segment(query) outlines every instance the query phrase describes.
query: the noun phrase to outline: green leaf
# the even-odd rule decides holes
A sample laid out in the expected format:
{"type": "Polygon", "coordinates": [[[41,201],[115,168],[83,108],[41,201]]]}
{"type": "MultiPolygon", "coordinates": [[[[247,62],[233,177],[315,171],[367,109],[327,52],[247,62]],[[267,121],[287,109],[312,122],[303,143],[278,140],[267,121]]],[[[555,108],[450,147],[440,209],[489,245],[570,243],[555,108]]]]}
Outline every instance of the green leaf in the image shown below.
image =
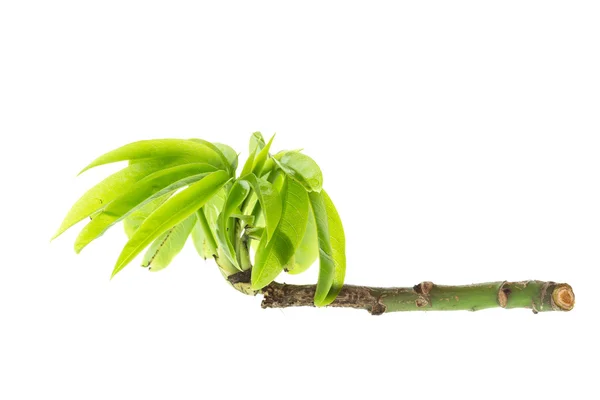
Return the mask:
{"type": "Polygon", "coordinates": [[[260,173],[260,177],[264,177],[268,174],[275,168],[276,164],[273,158],[274,157],[268,157],[264,164],[260,173]]]}
{"type": "Polygon", "coordinates": [[[216,224],[218,220],[220,214],[224,206],[226,199],[228,191],[226,186],[218,192],[207,202],[203,208],[204,209],[204,213],[207,219],[208,224],[214,229],[216,229],[216,224]]]}
{"type": "Polygon", "coordinates": [[[273,141],[276,135],[273,135],[267,144],[257,154],[254,158],[252,172],[257,176],[261,176],[261,172],[266,161],[269,155],[269,151],[273,141]]]}
{"type": "Polygon", "coordinates": [[[314,215],[311,207],[309,204],[309,210],[306,230],[304,234],[303,238],[296,251],[295,256],[294,264],[288,268],[287,272],[291,274],[299,274],[305,271],[314,264],[319,255],[319,243],[314,215]]]}
{"type": "Polygon", "coordinates": [[[185,164],[158,171],[137,182],[126,189],[122,195],[110,203],[83,228],[75,242],[75,251],[79,252],[92,241],[101,235],[113,225],[121,220],[137,208],[144,205],[158,197],[193,183],[203,178],[207,173],[216,170],[213,166],[201,163],[185,164]]]}
{"type": "Polygon", "coordinates": [[[215,224],[211,225],[206,215],[207,204],[197,211],[197,223],[195,224],[191,234],[192,240],[197,251],[200,256],[205,259],[211,258],[217,255],[217,244],[215,238],[215,232],[210,226],[216,226],[215,224]]]}
{"type": "Polygon", "coordinates": [[[286,151],[288,152],[278,153],[273,159],[286,174],[299,182],[305,187],[307,191],[320,192],[322,188],[323,182],[322,172],[314,160],[308,156],[296,151],[286,151]]]}
{"type": "Polygon", "coordinates": [[[253,225],[255,221],[255,217],[252,215],[250,215],[235,213],[230,215],[232,216],[231,217],[239,220],[245,224],[248,225],[252,226],[253,225]]]}
{"type": "Polygon", "coordinates": [[[259,290],[272,282],[288,263],[294,255],[296,249],[303,237],[307,224],[309,202],[306,190],[298,183],[291,179],[287,179],[282,189],[283,203],[283,214],[271,241],[267,241],[267,236],[263,235],[256,252],[255,261],[251,276],[251,285],[253,290],[259,290]]]}
{"type": "Polygon", "coordinates": [[[267,181],[272,184],[275,189],[279,192],[281,192],[284,185],[287,179],[287,175],[280,170],[276,170],[268,176],[267,181]]]}
{"type": "Polygon", "coordinates": [[[155,240],[146,253],[143,260],[142,266],[147,267],[152,271],[158,271],[167,267],[173,259],[183,248],[197,220],[196,215],[192,214],[181,223],[175,226],[164,233],[155,240]]]}
{"type": "Polygon", "coordinates": [[[341,220],[333,203],[324,190],[319,193],[311,192],[309,195],[315,218],[319,244],[320,270],[314,300],[316,306],[324,306],[330,304],[338,294],[342,287],[345,275],[346,262],[345,249],[345,237],[341,220]]]}
{"type": "Polygon", "coordinates": [[[223,169],[228,171],[232,177],[235,175],[235,171],[237,167],[237,153],[229,146],[224,144],[216,143],[212,143],[202,139],[195,138],[189,139],[189,141],[195,142],[205,146],[210,149],[218,155],[220,159],[223,169]]]}
{"type": "Polygon", "coordinates": [[[251,135],[249,143],[249,154],[254,154],[256,150],[257,151],[260,151],[265,146],[265,142],[263,137],[261,133],[259,132],[255,132],[251,135]]]}
{"type": "Polygon", "coordinates": [[[173,193],[168,193],[148,202],[142,206],[137,208],[126,216],[123,220],[123,224],[125,232],[128,238],[130,238],[148,216],[168,199],[173,193]]]}
{"type": "Polygon", "coordinates": [[[220,246],[217,250],[217,255],[216,262],[219,269],[223,276],[227,279],[231,275],[240,272],[239,269],[229,262],[227,257],[222,253],[222,249],[220,246]]]}
{"type": "Polygon", "coordinates": [[[145,177],[163,168],[173,162],[173,158],[164,160],[151,160],[134,163],[111,175],[89,190],[75,202],[52,239],[57,237],[69,228],[103,208],[131,186],[145,177]]]}
{"type": "Polygon", "coordinates": [[[264,231],[264,227],[255,227],[251,228],[246,228],[246,233],[251,240],[259,240],[262,238],[264,231]]]}
{"type": "Polygon", "coordinates": [[[234,171],[237,169],[238,163],[238,155],[235,151],[234,149],[227,145],[219,143],[213,143],[221,152],[224,155],[228,162],[231,167],[231,170],[234,171]]]}
{"type": "MultiPolygon", "coordinates": [[[[255,228],[259,227],[264,229],[261,230],[264,232],[265,222],[264,214],[263,214],[260,202],[253,192],[252,195],[246,202],[250,206],[246,209],[250,209],[252,210],[251,214],[254,218],[254,222],[251,226],[255,228]]],[[[281,170],[277,170],[272,173],[268,175],[267,181],[271,184],[274,189],[281,194],[282,187],[286,180],[286,176],[281,170]]],[[[255,251],[258,247],[258,242],[254,241],[250,244],[255,251]]]]}
{"type": "Polygon", "coordinates": [[[227,258],[236,268],[240,269],[233,244],[232,240],[235,226],[235,220],[230,216],[239,209],[239,207],[249,194],[250,190],[250,184],[246,181],[241,179],[236,181],[229,192],[223,209],[220,216],[216,227],[217,239],[220,247],[223,253],[227,258]]]}
{"type": "Polygon", "coordinates": [[[254,165],[254,160],[257,154],[257,150],[255,150],[255,152],[249,154],[249,155],[242,169],[242,171],[240,175],[242,177],[247,175],[251,173],[254,165]]]}
{"type": "Polygon", "coordinates": [[[231,170],[228,160],[216,146],[209,142],[199,139],[188,140],[180,139],[156,139],[154,140],[144,140],[128,144],[105,154],[97,158],[80,172],[80,174],[94,167],[115,162],[129,160],[136,160],[175,157],[183,158],[193,160],[192,162],[200,162],[209,164],[219,169],[231,170]]]}
{"type": "Polygon", "coordinates": [[[199,209],[216,193],[227,183],[230,178],[228,173],[224,171],[218,171],[212,173],[173,196],[150,215],[135,232],[129,240],[122,251],[117,261],[112,274],[113,277],[129,263],[147,246],[163,233],[180,223],[199,209]]]}
{"type": "Polygon", "coordinates": [[[257,178],[253,173],[239,179],[247,181],[251,186],[258,199],[259,202],[262,209],[265,222],[265,229],[267,236],[267,241],[271,240],[276,229],[282,214],[282,200],[278,190],[269,182],[262,178],[257,178]]]}
{"type": "Polygon", "coordinates": [[[199,255],[205,259],[214,257],[217,253],[216,232],[216,227],[220,213],[224,206],[226,195],[226,188],[223,188],[212,197],[198,212],[198,222],[192,232],[192,238],[199,255]],[[200,215],[200,210],[204,216],[203,219],[200,215]]]}
{"type": "MultiPolygon", "coordinates": [[[[265,143],[261,133],[260,132],[256,132],[251,135],[249,146],[249,155],[245,163],[240,176],[242,177],[254,172],[259,168],[261,169],[268,155],[269,149],[263,151],[265,147],[265,143]],[[259,164],[257,167],[257,163],[259,164]]],[[[270,146],[274,137],[272,137],[267,147],[271,147],[270,146]]]]}

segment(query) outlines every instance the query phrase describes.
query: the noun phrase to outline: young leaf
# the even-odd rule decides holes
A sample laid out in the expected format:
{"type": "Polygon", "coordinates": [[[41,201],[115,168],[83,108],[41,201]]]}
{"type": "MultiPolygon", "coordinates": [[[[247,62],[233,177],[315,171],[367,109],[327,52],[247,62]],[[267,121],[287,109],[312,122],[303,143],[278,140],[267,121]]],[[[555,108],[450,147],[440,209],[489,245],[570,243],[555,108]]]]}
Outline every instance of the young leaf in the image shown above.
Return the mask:
{"type": "Polygon", "coordinates": [[[249,154],[254,154],[256,150],[257,151],[260,151],[265,146],[265,142],[263,137],[261,133],[259,132],[255,132],[251,135],[249,143],[249,154]]]}
{"type": "Polygon", "coordinates": [[[267,144],[258,152],[253,161],[253,166],[252,171],[257,177],[261,176],[261,172],[266,161],[268,157],[270,148],[275,136],[274,134],[267,144]]]}
{"type": "Polygon", "coordinates": [[[274,157],[268,157],[265,162],[260,173],[260,177],[264,177],[268,174],[275,168],[276,164],[273,158],[274,157]]]}
{"type": "MultiPolygon", "coordinates": [[[[258,236],[258,239],[251,242],[251,247],[256,251],[258,247],[260,239],[265,230],[265,221],[260,202],[253,192],[247,203],[249,205],[248,210],[252,210],[251,214],[254,218],[253,229],[255,227],[254,236],[258,235],[256,228],[260,228],[261,235],[258,236]]],[[[286,175],[279,169],[268,175],[267,180],[272,186],[281,196],[281,192],[283,185],[286,180],[286,175]]],[[[269,160],[273,160],[270,157],[269,160]]]]}
{"type": "Polygon", "coordinates": [[[216,261],[218,267],[223,276],[227,279],[231,275],[240,272],[239,269],[229,262],[227,257],[222,253],[222,249],[220,246],[217,250],[217,254],[216,261]]]}
{"type": "Polygon", "coordinates": [[[254,165],[254,160],[257,154],[258,150],[256,150],[252,153],[250,153],[242,169],[242,171],[240,175],[242,177],[247,175],[251,173],[254,165]]]}
{"type": "MultiPolygon", "coordinates": [[[[254,172],[259,168],[262,169],[265,159],[267,158],[269,149],[264,152],[265,143],[261,133],[260,132],[256,132],[251,135],[249,146],[249,155],[245,163],[242,171],[240,175],[242,177],[254,172]],[[259,164],[257,167],[257,163],[259,164]]],[[[272,137],[267,147],[271,147],[270,146],[274,137],[272,137]]]]}
{"type": "Polygon", "coordinates": [[[203,208],[206,217],[209,225],[214,229],[215,229],[218,218],[224,206],[226,199],[228,191],[226,186],[220,190],[207,202],[203,208]]]}
{"type": "Polygon", "coordinates": [[[244,224],[252,226],[253,225],[255,221],[255,217],[253,215],[249,215],[238,213],[233,213],[235,214],[231,214],[231,217],[239,220],[244,224]]]}
{"type": "MultiPolygon", "coordinates": [[[[202,139],[194,138],[193,139],[189,139],[189,141],[195,142],[205,146],[210,149],[218,155],[224,168],[221,168],[229,172],[232,177],[235,175],[235,171],[237,167],[237,154],[230,146],[218,143],[212,143],[202,139]]],[[[199,162],[197,159],[195,162],[199,162]]]]}
{"type": "Polygon", "coordinates": [[[200,139],[187,140],[181,139],[157,139],[155,140],[145,140],[131,143],[114,150],[99,157],[82,170],[80,174],[91,168],[105,164],[128,160],[154,159],[159,158],[176,157],[194,160],[190,162],[207,163],[219,169],[231,170],[229,163],[221,151],[213,144],[200,139]]]}
{"type": "Polygon", "coordinates": [[[297,151],[286,151],[288,152],[278,153],[273,159],[286,174],[301,183],[306,189],[308,191],[321,192],[323,181],[322,173],[319,167],[313,159],[297,151]]]}
{"type": "Polygon", "coordinates": [[[197,221],[191,233],[192,240],[199,255],[205,260],[214,257],[217,253],[217,245],[213,231],[205,214],[206,205],[197,211],[197,221]]]}
{"type": "Polygon", "coordinates": [[[283,203],[283,212],[278,226],[271,240],[267,242],[267,236],[263,234],[256,253],[255,262],[251,275],[251,285],[253,290],[261,289],[273,281],[288,263],[293,256],[296,249],[303,237],[307,224],[309,202],[306,190],[302,186],[292,179],[287,179],[282,189],[283,203]]]}
{"type": "Polygon", "coordinates": [[[205,259],[214,257],[217,253],[216,232],[216,227],[220,213],[224,206],[226,195],[226,191],[224,187],[212,197],[198,212],[198,222],[195,226],[192,232],[192,238],[199,255],[205,259]]]}
{"type": "Polygon", "coordinates": [[[236,171],[238,164],[238,155],[235,151],[234,149],[227,145],[219,143],[213,143],[218,150],[222,153],[227,160],[230,166],[232,171],[236,171]]]}
{"type": "Polygon", "coordinates": [[[117,261],[112,274],[113,276],[125,267],[138,254],[161,234],[180,223],[200,208],[216,193],[227,183],[230,178],[228,173],[224,171],[217,171],[210,174],[201,180],[191,185],[182,191],[176,194],[157,209],[146,219],[129,240],[122,251],[117,261]]]}
{"type": "Polygon", "coordinates": [[[281,197],[277,189],[275,189],[271,183],[264,179],[257,177],[253,173],[239,179],[247,181],[251,186],[258,199],[259,202],[262,209],[265,222],[265,229],[267,236],[267,241],[271,240],[282,214],[282,204],[281,197]]]}
{"type": "Polygon", "coordinates": [[[324,190],[321,193],[311,192],[309,196],[313,210],[318,234],[320,266],[319,275],[314,300],[316,306],[324,306],[330,304],[335,298],[341,289],[344,281],[346,264],[345,249],[345,238],[343,228],[340,217],[331,200],[324,190]]]}
{"type": "Polygon", "coordinates": [[[268,176],[267,181],[272,184],[275,189],[280,193],[282,189],[284,184],[287,180],[287,175],[280,170],[276,170],[268,176]]]}
{"type": "Polygon", "coordinates": [[[264,231],[264,227],[256,227],[252,228],[246,228],[246,233],[251,240],[255,240],[256,241],[261,239],[263,235],[264,231]]]}
{"type": "Polygon", "coordinates": [[[319,245],[315,220],[312,208],[309,203],[309,209],[306,229],[303,238],[296,251],[293,264],[288,268],[287,272],[291,274],[299,274],[307,270],[316,260],[319,255],[319,245]]]}
{"type": "Polygon", "coordinates": [[[79,252],[92,241],[104,233],[105,231],[137,208],[158,197],[195,182],[203,178],[208,172],[212,172],[215,168],[207,164],[197,163],[195,164],[185,164],[158,171],[132,185],[120,196],[109,204],[85,226],[76,240],[74,251],[79,252]]]}
{"type": "Polygon", "coordinates": [[[181,223],[175,226],[164,233],[155,240],[146,253],[143,260],[142,266],[147,267],[152,271],[158,271],[167,267],[173,259],[183,248],[196,222],[196,215],[192,214],[181,223]]]}
{"type": "Polygon", "coordinates": [[[223,253],[231,263],[239,269],[234,247],[232,241],[234,226],[234,220],[230,217],[239,207],[249,194],[250,190],[250,184],[246,181],[241,179],[236,181],[229,192],[222,212],[220,216],[216,227],[217,239],[220,247],[223,253]]]}
{"type": "Polygon", "coordinates": [[[101,209],[138,181],[172,163],[173,159],[166,160],[151,160],[134,163],[111,175],[89,190],[75,202],[52,239],[57,237],[72,226],[101,209]]]}
{"type": "Polygon", "coordinates": [[[146,203],[142,206],[137,208],[126,216],[123,220],[123,224],[125,232],[128,238],[130,238],[148,216],[169,198],[173,193],[168,193],[146,203]]]}

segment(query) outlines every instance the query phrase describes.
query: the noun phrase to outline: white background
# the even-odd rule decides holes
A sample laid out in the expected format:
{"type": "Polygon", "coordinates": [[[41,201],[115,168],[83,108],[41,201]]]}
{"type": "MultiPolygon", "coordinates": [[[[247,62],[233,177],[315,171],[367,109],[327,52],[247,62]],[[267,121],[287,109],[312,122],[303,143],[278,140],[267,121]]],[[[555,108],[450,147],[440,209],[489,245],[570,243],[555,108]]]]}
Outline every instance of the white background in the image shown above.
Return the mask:
{"type": "MultiPolygon", "coordinates": [[[[69,399],[326,398],[436,397],[459,398],[592,397],[597,390],[600,211],[600,56],[600,13],[596,2],[409,2],[260,2],[163,2],[7,1],[0,3],[0,118],[1,150],[0,399],[69,399]],[[101,167],[75,179],[75,174],[95,156],[128,142],[150,138],[200,138],[228,143],[246,155],[248,136],[258,129],[266,136],[278,133],[273,149],[302,148],[322,165],[326,186],[344,221],[348,247],[347,283],[407,286],[426,280],[447,284],[530,279],[570,282],[577,294],[577,307],[570,313],[531,314],[528,310],[392,314],[376,317],[355,310],[313,309],[261,310],[259,298],[246,297],[229,288],[212,262],[203,262],[190,245],[167,270],[153,274],[132,264],[110,282],[110,272],[126,236],[117,227],[76,257],[71,248],[78,228],[48,243],[68,208],[86,189],[118,167],[101,167]]],[[[315,282],[315,267],[294,281],[315,282]]]]}

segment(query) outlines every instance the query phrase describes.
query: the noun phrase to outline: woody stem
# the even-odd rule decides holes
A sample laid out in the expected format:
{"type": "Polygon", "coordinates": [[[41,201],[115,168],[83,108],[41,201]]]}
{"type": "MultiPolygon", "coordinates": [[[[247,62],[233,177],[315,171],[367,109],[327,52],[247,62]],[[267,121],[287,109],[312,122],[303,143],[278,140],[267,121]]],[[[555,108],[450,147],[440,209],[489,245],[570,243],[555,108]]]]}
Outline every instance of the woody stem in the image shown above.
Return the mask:
{"type": "MultiPolygon", "coordinates": [[[[345,285],[336,299],[329,307],[343,307],[368,310],[373,315],[399,311],[440,311],[463,310],[473,311],[497,307],[509,309],[514,308],[532,309],[534,313],[550,311],[568,311],[573,308],[575,300],[573,290],[568,284],[532,280],[517,282],[495,282],[458,286],[444,286],[426,282],[407,288],[385,288],[345,285]]],[[[291,285],[274,282],[262,290],[264,296],[262,308],[279,308],[305,306],[313,306],[313,298],[316,285],[291,285]]]]}

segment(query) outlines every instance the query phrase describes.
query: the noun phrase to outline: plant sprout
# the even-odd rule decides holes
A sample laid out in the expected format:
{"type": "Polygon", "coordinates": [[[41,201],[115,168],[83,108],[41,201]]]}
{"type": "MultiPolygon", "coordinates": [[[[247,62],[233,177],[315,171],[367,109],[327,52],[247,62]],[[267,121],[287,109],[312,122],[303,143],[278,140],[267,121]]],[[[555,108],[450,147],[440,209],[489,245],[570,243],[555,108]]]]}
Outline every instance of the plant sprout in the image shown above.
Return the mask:
{"type": "Polygon", "coordinates": [[[190,239],[203,259],[213,258],[228,283],[244,294],[263,294],[262,307],[267,308],[316,305],[365,309],[375,315],[386,312],[420,310],[477,310],[494,307],[511,308],[529,308],[535,311],[568,311],[574,307],[574,293],[568,284],[538,281],[507,282],[503,281],[461,286],[444,286],[426,282],[407,288],[380,288],[344,285],[346,265],[344,228],[333,202],[324,189],[321,169],[313,159],[298,150],[285,150],[272,154],[273,136],[267,143],[258,131],[250,137],[249,156],[238,174],[238,154],[229,146],[198,139],[168,139],[137,141],[98,157],[82,171],[113,162],[128,161],[128,165],[87,191],[71,208],[54,237],[89,217],[74,243],[77,253],[117,223],[122,222],[128,238],[112,270],[112,278],[144,251],[142,265],[153,272],[166,268],[190,239]],[[292,285],[274,282],[281,273],[300,274],[316,263],[320,266],[316,285],[292,285]]]}

